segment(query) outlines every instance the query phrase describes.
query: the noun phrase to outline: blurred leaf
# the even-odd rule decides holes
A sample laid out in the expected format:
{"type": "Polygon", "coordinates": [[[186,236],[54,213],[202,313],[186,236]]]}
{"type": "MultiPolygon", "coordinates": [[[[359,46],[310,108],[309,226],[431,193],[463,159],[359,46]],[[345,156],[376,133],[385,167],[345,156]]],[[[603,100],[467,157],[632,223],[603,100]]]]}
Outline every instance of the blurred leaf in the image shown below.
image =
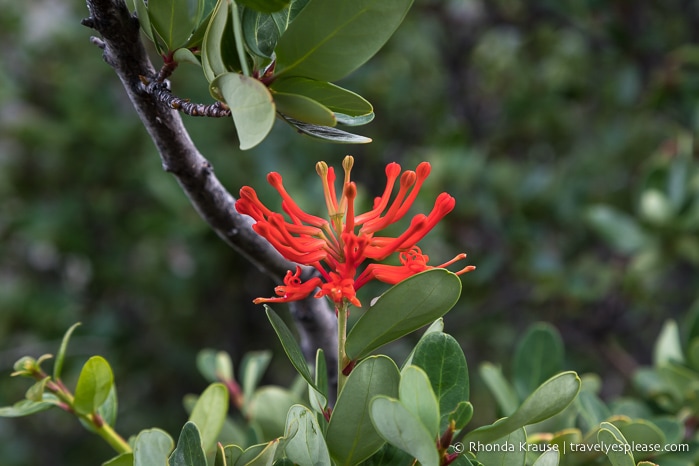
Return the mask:
{"type": "Polygon", "coordinates": [[[552,449],[545,452],[534,462],[532,466],[559,466],[560,455],[559,450],[552,449]]]}
{"type": "Polygon", "coordinates": [[[371,139],[363,136],[357,135],[331,127],[315,125],[303,122],[281,114],[282,118],[299,132],[315,138],[336,143],[351,144],[362,144],[371,143],[371,139]]]}
{"type": "Polygon", "coordinates": [[[76,386],[73,406],[76,411],[81,414],[90,414],[94,412],[107,400],[113,385],[113,374],[111,368],[106,360],[100,356],[92,356],[85,364],[82,369],[76,386]]]}
{"type": "Polygon", "coordinates": [[[679,330],[677,324],[674,320],[667,320],[664,325],[655,343],[653,357],[654,366],[659,366],[668,363],[677,363],[681,364],[685,361],[681,345],[679,330]]]}
{"type": "Polygon", "coordinates": [[[604,403],[596,394],[588,390],[582,389],[575,401],[581,421],[581,427],[585,430],[591,430],[607,419],[611,416],[611,412],[604,403]]]}
{"type": "Polygon", "coordinates": [[[275,114],[275,106],[271,95],[266,86],[256,79],[236,73],[225,73],[215,78],[211,83],[211,87],[213,94],[222,96],[231,111],[238,135],[241,150],[247,150],[259,144],[271,130],[274,122],[275,114]]]}
{"type": "Polygon", "coordinates": [[[201,63],[198,57],[190,50],[186,48],[178,48],[173,55],[173,60],[178,63],[187,63],[192,64],[197,66],[201,66],[201,63]]]}
{"type": "Polygon", "coordinates": [[[175,446],[174,440],[165,432],[159,429],[147,429],[140,432],[135,441],[133,449],[133,461],[132,466],[145,466],[162,465],[167,464],[168,458],[175,446]]]}
{"type": "Polygon", "coordinates": [[[614,445],[622,448],[610,448],[606,453],[613,466],[635,466],[633,455],[631,453],[630,449],[624,449],[623,447],[629,445],[616,427],[609,423],[603,422],[597,436],[599,442],[610,446],[614,445]]]}
{"type": "Polygon", "coordinates": [[[190,416],[188,422],[195,424],[198,430],[198,434],[201,438],[201,446],[206,452],[214,446],[226,418],[228,407],[228,391],[224,385],[220,383],[215,383],[210,385],[205,390],[198,399],[190,416]]]}
{"type": "Polygon", "coordinates": [[[378,396],[371,402],[371,419],[379,434],[388,442],[415,457],[419,463],[425,466],[439,466],[439,459],[434,437],[422,423],[420,419],[400,401],[384,396],[378,396]]]}
{"type": "Polygon", "coordinates": [[[365,0],[319,1],[310,1],[288,28],[279,40],[276,48],[277,64],[276,75],[302,76],[323,81],[336,81],[346,76],[371,58],[387,41],[398,27],[412,4],[412,0],[386,0],[379,2],[365,0]]]}
{"type": "Polygon", "coordinates": [[[258,389],[248,401],[246,405],[246,415],[260,430],[262,435],[265,440],[270,440],[284,435],[285,425],[285,415],[292,406],[302,402],[289,391],[276,386],[266,386],[258,389]]]}
{"type": "Polygon", "coordinates": [[[347,336],[346,347],[347,356],[353,360],[358,360],[385,344],[410,333],[446,314],[457,303],[461,290],[461,281],[456,275],[444,269],[431,269],[408,278],[392,287],[382,295],[376,301],[355,324],[347,336]]]}
{"type": "Polygon", "coordinates": [[[46,384],[51,380],[51,376],[46,376],[46,377],[34,383],[26,392],[25,397],[28,400],[36,402],[41,402],[43,399],[44,392],[46,384]]]}
{"type": "Polygon", "coordinates": [[[519,428],[508,435],[489,443],[500,446],[490,449],[485,449],[479,450],[476,454],[476,458],[482,463],[486,465],[492,465],[501,464],[511,466],[524,466],[526,463],[527,450],[518,447],[522,443],[526,443],[527,439],[526,433],[523,428],[519,428]]]}
{"type": "Polygon", "coordinates": [[[0,407],[0,417],[21,417],[37,413],[51,408],[55,406],[55,403],[47,402],[46,401],[38,402],[24,399],[11,406],[0,407]]]}
{"type": "Polygon", "coordinates": [[[500,367],[496,366],[491,363],[485,362],[479,368],[479,372],[483,380],[494,397],[497,404],[502,414],[507,416],[515,412],[519,404],[519,400],[513,388],[505,378],[500,367]]]}
{"type": "Polygon", "coordinates": [[[105,401],[98,407],[97,413],[101,416],[105,423],[111,426],[115,426],[117,418],[118,412],[118,400],[117,396],[116,385],[112,384],[111,388],[105,401]]]}
{"type": "Polygon", "coordinates": [[[542,383],[557,373],[561,371],[563,365],[564,351],[562,340],[557,330],[549,324],[543,323],[538,323],[531,326],[516,348],[513,364],[513,378],[514,386],[520,398],[523,399],[531,393],[542,383]]]}
{"type": "Polygon", "coordinates": [[[290,0],[235,0],[240,4],[259,12],[266,13],[270,13],[278,11],[284,9],[289,4],[290,0]]]}
{"type": "Polygon", "coordinates": [[[440,421],[438,430],[443,431],[447,426],[449,415],[462,401],[467,401],[469,397],[470,385],[467,363],[463,351],[458,343],[451,335],[435,332],[426,336],[420,342],[416,348],[412,363],[425,371],[431,383],[432,388],[439,402],[440,421]]]}
{"type": "Polygon", "coordinates": [[[590,225],[616,252],[624,254],[631,254],[643,248],[647,247],[649,243],[649,239],[636,221],[632,217],[609,206],[600,205],[589,208],[585,215],[586,219],[590,225]]]}
{"type": "Polygon", "coordinates": [[[207,466],[206,456],[202,448],[201,440],[198,428],[193,422],[187,422],[184,426],[181,432],[175,449],[169,457],[168,462],[168,466],[207,466]]]}
{"type": "Polygon", "coordinates": [[[376,395],[384,395],[394,397],[398,396],[398,390],[400,375],[394,362],[385,356],[372,356],[359,363],[350,374],[333,410],[326,434],[326,440],[332,458],[340,465],[356,464],[367,458],[379,449],[384,442],[375,429],[370,419],[370,402],[376,395]]]}
{"type": "MultiPolygon", "coordinates": [[[[55,360],[53,374],[53,380],[60,380],[62,374],[62,370],[69,341],[74,331],[82,323],[77,322],[68,329],[64,335],[55,360]]],[[[142,0],[137,0],[135,1],[139,2],[142,0]]]]}
{"type": "Polygon", "coordinates": [[[285,450],[286,454],[294,463],[299,464],[313,466],[322,466],[331,464],[328,449],[314,414],[308,408],[298,405],[294,405],[289,411],[287,415],[285,435],[286,439],[285,450]]]}
{"type": "Polygon", "coordinates": [[[249,352],[245,354],[241,362],[241,377],[243,389],[243,397],[247,400],[251,399],[254,392],[268,367],[272,357],[271,351],[265,350],[259,351],[249,352]]]}
{"type": "Polygon", "coordinates": [[[565,372],[552,377],[531,394],[511,416],[504,418],[491,425],[478,428],[468,433],[465,438],[464,442],[477,442],[488,443],[508,435],[521,427],[536,423],[549,418],[566,408],[576,397],[580,389],[580,380],[575,372],[565,372]]]}

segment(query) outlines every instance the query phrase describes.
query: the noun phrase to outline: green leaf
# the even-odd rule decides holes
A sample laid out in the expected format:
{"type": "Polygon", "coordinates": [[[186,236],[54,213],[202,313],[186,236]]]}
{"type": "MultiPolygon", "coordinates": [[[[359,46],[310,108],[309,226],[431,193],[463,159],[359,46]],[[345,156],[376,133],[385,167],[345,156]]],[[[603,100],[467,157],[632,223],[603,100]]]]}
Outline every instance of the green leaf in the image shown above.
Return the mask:
{"type": "Polygon", "coordinates": [[[479,368],[480,375],[494,397],[497,404],[503,415],[509,415],[516,411],[519,401],[514,389],[505,378],[500,367],[488,362],[484,362],[479,368]]]}
{"type": "Polygon", "coordinates": [[[510,417],[501,419],[493,424],[479,428],[468,433],[463,443],[472,442],[488,443],[508,435],[512,432],[524,426],[536,423],[553,416],[569,405],[575,399],[580,389],[581,381],[575,372],[564,372],[551,378],[534,391],[510,417]]]}
{"type": "Polygon", "coordinates": [[[631,254],[640,250],[649,244],[649,239],[641,227],[634,218],[624,213],[606,205],[597,205],[588,209],[585,216],[587,221],[594,230],[617,252],[624,254],[631,254]]]}
{"type": "Polygon", "coordinates": [[[311,124],[300,121],[284,115],[280,113],[281,118],[293,127],[299,132],[314,138],[341,144],[363,144],[370,143],[372,140],[366,137],[350,133],[336,128],[311,124]]]}
{"type": "Polygon", "coordinates": [[[276,450],[279,444],[279,440],[274,440],[266,444],[254,445],[245,450],[245,451],[236,462],[234,466],[272,466],[276,450]]]}
{"type": "Polygon", "coordinates": [[[228,466],[227,460],[223,446],[219,441],[216,446],[216,451],[214,459],[214,466],[228,466]]]}
{"type": "Polygon", "coordinates": [[[401,369],[406,367],[412,364],[412,359],[414,355],[416,347],[431,333],[442,333],[444,328],[444,322],[442,317],[435,320],[425,331],[416,345],[412,350],[404,362],[401,369]]]}
{"type": "Polygon", "coordinates": [[[288,390],[275,386],[267,386],[261,388],[256,391],[247,404],[246,414],[250,421],[256,425],[262,436],[266,440],[282,436],[285,429],[285,419],[283,415],[294,405],[302,402],[288,390]]]}
{"type": "Polygon", "coordinates": [[[162,465],[166,464],[169,456],[175,446],[174,441],[167,433],[159,429],[155,428],[141,431],[138,435],[134,444],[133,451],[133,466],[145,466],[162,465]]]}
{"type": "Polygon", "coordinates": [[[227,466],[235,466],[238,460],[244,453],[242,448],[236,445],[228,445],[224,447],[224,454],[226,461],[227,466]]]}
{"type": "Polygon", "coordinates": [[[327,406],[327,401],[329,389],[328,382],[328,375],[326,362],[323,350],[319,348],[316,353],[315,374],[315,386],[319,388],[317,390],[312,386],[308,384],[310,406],[319,414],[323,415],[324,411],[327,406]]]}
{"type": "Polygon", "coordinates": [[[341,114],[348,118],[369,116],[367,115],[373,115],[373,108],[369,102],[357,94],[330,83],[301,77],[289,77],[275,80],[270,87],[273,91],[282,93],[303,95],[313,100],[318,102],[329,109],[333,112],[341,114]]]}
{"type": "Polygon", "coordinates": [[[336,119],[338,123],[347,126],[359,126],[367,124],[374,120],[375,116],[373,112],[365,115],[357,116],[352,116],[337,112],[334,113],[336,119]]]}
{"type": "MultiPolygon", "coordinates": [[[[53,380],[60,380],[63,366],[68,345],[73,332],[81,323],[79,322],[74,324],[68,329],[64,335],[55,360],[53,372],[53,380]]],[[[136,3],[140,3],[143,0],[136,0],[136,3]]]]}
{"type": "Polygon", "coordinates": [[[10,418],[27,416],[33,414],[50,409],[57,404],[46,401],[40,401],[40,402],[24,399],[11,406],[0,407],[0,417],[6,417],[10,418]]]}
{"type": "Polygon", "coordinates": [[[318,102],[308,97],[302,95],[274,92],[273,97],[277,111],[291,118],[311,124],[331,127],[335,126],[337,122],[332,111],[318,102]]]}
{"type": "Polygon", "coordinates": [[[187,63],[192,64],[197,66],[201,66],[201,63],[199,59],[192,51],[186,48],[178,48],[173,55],[173,60],[179,63],[187,63]]]}
{"type": "Polygon", "coordinates": [[[666,437],[660,428],[650,421],[643,419],[638,419],[625,423],[619,423],[617,427],[626,440],[637,445],[666,445],[668,442],[666,437]]]}
{"type": "Polygon", "coordinates": [[[404,369],[401,374],[401,379],[399,387],[399,399],[402,404],[412,415],[416,417],[425,428],[432,438],[436,438],[439,433],[440,423],[440,408],[429,378],[423,369],[417,366],[411,365],[404,369]]]}
{"type": "Polygon", "coordinates": [[[523,428],[519,428],[508,435],[489,443],[495,446],[491,448],[481,447],[476,454],[477,460],[485,465],[525,466],[527,450],[519,447],[522,443],[526,443],[527,439],[526,434],[523,428]]]}
{"type": "Polygon", "coordinates": [[[245,43],[250,52],[258,57],[271,59],[273,55],[274,49],[280,36],[279,28],[272,15],[262,13],[248,9],[244,9],[241,16],[241,21],[242,31],[245,43]]]}
{"type": "Polygon", "coordinates": [[[189,422],[193,423],[197,426],[202,442],[201,447],[206,451],[213,447],[222,427],[227,415],[228,407],[228,391],[224,385],[220,383],[215,383],[208,386],[198,399],[189,418],[189,422]]]}
{"type": "Polygon", "coordinates": [[[76,386],[73,407],[79,414],[89,414],[93,413],[107,400],[113,384],[113,374],[111,368],[106,360],[100,356],[92,356],[85,364],[82,369],[76,386]]]}
{"type": "MultiPolygon", "coordinates": [[[[213,12],[202,43],[202,51],[201,55],[203,72],[210,83],[218,76],[231,70],[228,65],[232,62],[238,66],[230,66],[234,69],[240,69],[239,63],[236,63],[235,41],[233,37],[232,27],[228,27],[230,11],[230,0],[218,0],[213,12]]],[[[219,98],[216,94],[214,98],[219,98]]]]}
{"type": "Polygon", "coordinates": [[[442,432],[447,426],[449,415],[461,402],[468,400],[470,387],[467,363],[463,351],[457,341],[450,335],[443,333],[432,333],[424,337],[417,346],[413,358],[413,364],[422,368],[429,378],[433,390],[439,402],[439,410],[441,414],[439,427],[442,432]]]}
{"type": "Polygon", "coordinates": [[[613,466],[635,466],[635,462],[629,446],[620,431],[613,425],[607,422],[603,422],[597,436],[598,441],[605,446],[610,448],[605,448],[606,454],[613,466]]]}
{"type": "Polygon", "coordinates": [[[355,0],[325,1],[316,0],[310,2],[294,20],[279,40],[275,50],[277,57],[277,76],[302,76],[323,81],[336,81],[346,76],[371,58],[387,41],[398,27],[412,4],[412,0],[355,0]]]}
{"type": "Polygon", "coordinates": [[[407,452],[417,459],[422,466],[439,466],[439,457],[435,442],[435,436],[430,433],[417,416],[400,401],[384,396],[378,396],[371,402],[371,419],[377,431],[389,443],[407,452]]]}
{"type": "Polygon", "coordinates": [[[181,432],[175,449],[169,458],[168,462],[169,466],[207,466],[206,456],[202,448],[200,435],[197,426],[192,422],[187,422],[184,426],[181,432]]]}
{"type": "Polygon", "coordinates": [[[271,13],[282,10],[289,4],[290,0],[236,0],[238,4],[243,5],[254,10],[264,13],[271,13]]]}
{"type": "Polygon", "coordinates": [[[324,438],[321,433],[322,432],[314,414],[306,407],[299,405],[294,405],[289,411],[287,415],[285,435],[286,438],[285,451],[289,459],[298,464],[312,466],[323,466],[331,464],[328,449],[324,438]]]}
{"type": "Polygon", "coordinates": [[[463,401],[458,403],[457,407],[449,414],[448,418],[449,422],[454,421],[456,430],[460,430],[464,428],[470,421],[473,415],[474,409],[473,405],[467,401],[463,401]]]}
{"type": "Polygon", "coordinates": [[[106,400],[98,407],[97,412],[101,416],[105,423],[111,426],[115,426],[118,413],[118,401],[116,389],[116,385],[113,383],[109,392],[106,400]]]}
{"type": "Polygon", "coordinates": [[[315,385],[314,379],[311,374],[300,347],[296,341],[292,333],[284,322],[270,307],[265,305],[267,316],[279,339],[290,361],[300,375],[312,386],[317,389],[315,385]]]}
{"type": "Polygon", "coordinates": [[[545,452],[534,462],[532,466],[558,466],[560,459],[560,455],[559,451],[555,449],[552,449],[545,452]]]}
{"type": "Polygon", "coordinates": [[[173,51],[185,45],[198,22],[197,13],[198,2],[195,0],[149,0],[147,8],[151,26],[164,41],[168,51],[173,51]]]}
{"type": "Polygon", "coordinates": [[[611,416],[611,412],[601,399],[594,393],[588,390],[582,389],[575,401],[576,406],[577,406],[581,424],[584,430],[590,430],[596,427],[603,421],[607,419],[611,416]]]}
{"type": "Polygon", "coordinates": [[[247,150],[259,144],[271,130],[275,116],[275,107],[272,96],[266,86],[256,79],[236,73],[224,73],[211,82],[211,87],[213,95],[220,95],[229,107],[237,130],[241,150],[247,150]]]}
{"type": "Polygon", "coordinates": [[[123,453],[103,463],[102,462],[102,466],[134,466],[134,456],[132,452],[127,453],[123,453]]]}
{"type": "Polygon", "coordinates": [[[326,440],[331,456],[339,466],[343,466],[356,464],[367,458],[379,449],[384,442],[375,429],[370,418],[370,402],[376,395],[384,395],[394,397],[398,396],[398,390],[400,375],[394,362],[386,356],[374,356],[366,359],[358,364],[350,374],[333,410],[326,434],[326,440]]]}
{"type": "Polygon", "coordinates": [[[360,359],[385,344],[410,333],[446,314],[457,303],[461,290],[461,281],[456,275],[444,269],[431,269],[408,278],[394,286],[379,297],[376,301],[356,323],[347,337],[346,350],[347,356],[354,360],[360,359]]]}
{"type": "Polygon", "coordinates": [[[675,363],[682,364],[685,362],[681,344],[680,335],[677,323],[673,320],[667,320],[664,324],[659,336],[654,347],[653,360],[655,367],[668,363],[675,363]]]}
{"type": "Polygon", "coordinates": [[[545,323],[538,323],[531,326],[517,346],[514,357],[513,366],[513,380],[515,389],[521,400],[531,393],[543,382],[562,370],[564,353],[563,345],[560,335],[554,327],[545,323]]]}
{"type": "Polygon", "coordinates": [[[144,2],[144,0],[134,0],[134,6],[141,28],[148,38],[156,45],[156,48],[160,54],[161,53],[160,46],[156,41],[154,36],[149,17],[147,7],[144,2]]]}
{"type": "Polygon", "coordinates": [[[249,400],[258,386],[261,379],[268,367],[272,357],[271,351],[265,350],[263,351],[255,351],[246,353],[241,362],[241,378],[242,382],[244,399],[249,400]]]}
{"type": "Polygon", "coordinates": [[[51,380],[51,376],[46,376],[46,377],[34,383],[27,391],[25,395],[26,399],[31,401],[40,402],[42,401],[46,384],[51,380]]]}

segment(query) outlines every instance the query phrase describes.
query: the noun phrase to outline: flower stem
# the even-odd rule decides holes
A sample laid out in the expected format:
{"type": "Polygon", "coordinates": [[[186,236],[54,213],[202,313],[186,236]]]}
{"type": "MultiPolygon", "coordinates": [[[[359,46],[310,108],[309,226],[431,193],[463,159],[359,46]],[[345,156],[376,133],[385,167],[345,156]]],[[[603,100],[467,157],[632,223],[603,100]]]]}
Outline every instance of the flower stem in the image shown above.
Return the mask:
{"type": "Polygon", "coordinates": [[[338,356],[337,360],[338,366],[338,383],[337,396],[339,397],[347,378],[343,373],[343,369],[348,361],[345,350],[347,327],[347,317],[349,304],[346,300],[341,305],[336,308],[337,312],[338,326],[338,356]]]}

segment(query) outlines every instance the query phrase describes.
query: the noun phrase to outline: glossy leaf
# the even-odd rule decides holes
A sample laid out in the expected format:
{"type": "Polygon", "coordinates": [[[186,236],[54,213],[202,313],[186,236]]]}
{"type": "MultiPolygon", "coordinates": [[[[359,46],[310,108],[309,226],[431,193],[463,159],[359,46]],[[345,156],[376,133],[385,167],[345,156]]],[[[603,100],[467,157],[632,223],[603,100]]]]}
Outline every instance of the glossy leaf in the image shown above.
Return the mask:
{"type": "Polygon", "coordinates": [[[346,353],[352,360],[358,360],[385,344],[410,333],[446,314],[457,303],[461,290],[461,281],[456,275],[444,269],[431,269],[408,278],[389,289],[376,301],[356,323],[348,335],[346,343],[346,353]]]}
{"type": "Polygon", "coordinates": [[[175,449],[172,453],[168,460],[169,466],[207,466],[206,457],[201,445],[201,438],[197,426],[192,422],[187,422],[184,426],[181,432],[175,449]]]}
{"type": "Polygon", "coordinates": [[[306,407],[299,405],[295,405],[289,411],[287,415],[285,435],[286,439],[285,448],[286,455],[294,462],[298,464],[312,466],[324,466],[330,464],[330,457],[326,443],[319,425],[313,413],[306,407]]]}
{"type": "Polygon", "coordinates": [[[151,27],[164,41],[168,51],[173,51],[180,47],[184,46],[198,23],[197,12],[197,8],[198,4],[197,0],[149,0],[147,6],[151,27]]]}
{"type": "Polygon", "coordinates": [[[556,329],[549,324],[539,323],[530,327],[525,335],[519,343],[515,352],[513,367],[513,381],[515,389],[521,399],[523,399],[535,390],[544,381],[561,371],[563,364],[564,351],[562,339],[556,329]]]}
{"type": "Polygon", "coordinates": [[[384,396],[378,396],[371,402],[371,419],[377,431],[386,441],[415,457],[423,466],[439,466],[439,457],[435,443],[435,436],[429,432],[418,417],[400,401],[384,396]]]}
{"type": "Polygon", "coordinates": [[[552,449],[545,452],[534,462],[532,466],[558,466],[560,459],[560,453],[557,449],[552,449]]]}
{"type": "Polygon", "coordinates": [[[350,374],[333,410],[327,430],[326,435],[327,444],[332,457],[339,466],[353,465],[367,458],[379,449],[384,442],[375,429],[370,418],[370,402],[375,396],[384,395],[397,398],[400,375],[394,362],[386,356],[374,356],[366,359],[358,364],[350,374]]]}
{"type": "Polygon", "coordinates": [[[635,466],[635,462],[630,449],[623,448],[629,445],[619,430],[613,425],[607,422],[603,422],[597,436],[599,442],[611,448],[605,448],[606,454],[613,466],[635,466]]]}
{"type": "Polygon", "coordinates": [[[236,0],[237,4],[243,5],[254,10],[264,13],[270,13],[282,10],[288,5],[290,0],[236,0]]]}
{"type": "Polygon", "coordinates": [[[370,143],[372,140],[366,137],[350,133],[336,128],[311,124],[300,121],[284,115],[280,114],[282,118],[299,132],[314,138],[336,143],[347,144],[363,144],[370,143]]]}
{"type": "MultiPolygon", "coordinates": [[[[58,380],[61,378],[64,361],[69,341],[74,331],[81,323],[79,322],[74,324],[67,330],[62,339],[56,358],[54,365],[53,372],[53,379],[58,380]]],[[[141,0],[136,0],[136,3],[143,1],[141,0]]]]}
{"type": "Polygon", "coordinates": [[[519,400],[513,388],[504,376],[500,367],[486,361],[479,368],[479,372],[483,380],[488,387],[496,402],[501,412],[505,415],[510,415],[518,408],[519,400]]]}
{"type": "Polygon", "coordinates": [[[580,390],[581,382],[578,376],[573,372],[565,372],[552,377],[531,394],[511,416],[501,419],[493,424],[479,428],[467,434],[463,443],[472,442],[488,443],[503,437],[524,426],[536,423],[553,416],[568,406],[575,398],[580,390]]]}
{"type": "Polygon", "coordinates": [[[140,432],[135,441],[133,449],[133,466],[143,466],[162,465],[167,464],[168,457],[173,450],[175,446],[174,440],[165,432],[159,429],[148,429],[140,432]]]}
{"type": "Polygon", "coordinates": [[[0,407],[0,417],[6,417],[10,418],[17,417],[21,417],[33,414],[50,409],[52,407],[56,406],[56,404],[51,402],[43,401],[40,402],[24,399],[11,406],[0,407]]]}
{"type": "Polygon", "coordinates": [[[75,390],[74,402],[73,406],[76,411],[81,414],[90,414],[96,411],[107,399],[113,384],[113,374],[111,368],[106,360],[100,356],[93,356],[86,362],[81,371],[75,390]]]}
{"type": "Polygon", "coordinates": [[[444,322],[442,317],[435,320],[425,331],[416,345],[411,351],[403,364],[401,369],[406,367],[412,364],[412,359],[414,355],[416,347],[420,344],[420,342],[426,338],[428,334],[435,333],[439,333],[443,332],[444,328],[444,322]]]}
{"type": "Polygon", "coordinates": [[[230,11],[230,0],[218,0],[218,1],[212,12],[212,16],[204,36],[202,44],[202,68],[207,79],[210,83],[218,76],[229,71],[224,60],[223,50],[223,44],[230,11]]]}
{"type": "Polygon", "coordinates": [[[249,9],[244,9],[241,16],[241,23],[243,36],[249,51],[256,56],[264,58],[271,59],[273,55],[274,49],[280,36],[280,30],[272,15],[262,13],[249,9]]]}
{"type": "Polygon", "coordinates": [[[273,97],[277,110],[288,117],[311,124],[332,127],[336,125],[337,121],[332,111],[318,102],[308,97],[302,95],[274,92],[273,97]]]}
{"type": "Polygon", "coordinates": [[[270,93],[266,86],[256,79],[236,73],[224,73],[212,81],[211,86],[213,94],[220,94],[230,109],[237,131],[241,150],[247,150],[259,144],[271,130],[275,117],[275,106],[270,93]]]}
{"type": "Polygon", "coordinates": [[[439,404],[432,387],[430,380],[424,370],[417,366],[412,365],[404,369],[401,374],[401,379],[399,387],[399,400],[410,413],[417,418],[431,436],[434,438],[438,435],[440,426],[440,409],[439,404]]]}
{"type": "Polygon", "coordinates": [[[336,81],[346,76],[371,58],[387,41],[398,27],[412,4],[412,0],[384,0],[379,2],[372,0],[357,0],[321,1],[310,1],[281,37],[275,50],[277,57],[277,76],[302,76],[323,81],[336,81]]]}
{"type": "Polygon", "coordinates": [[[301,77],[289,77],[275,80],[270,87],[273,91],[283,93],[303,95],[320,103],[329,109],[333,112],[342,114],[348,119],[351,117],[359,117],[373,115],[373,108],[370,103],[362,97],[355,93],[330,83],[301,77]]]}
{"type": "Polygon", "coordinates": [[[463,351],[457,341],[450,335],[443,333],[432,333],[424,337],[417,346],[413,358],[413,364],[422,368],[429,378],[433,390],[439,403],[440,421],[440,432],[447,426],[449,414],[462,402],[468,400],[470,387],[467,363],[463,351]]]}
{"type": "Polygon", "coordinates": [[[526,443],[527,439],[526,434],[523,428],[519,428],[508,435],[489,443],[493,444],[498,446],[491,449],[483,448],[476,453],[477,460],[485,465],[525,466],[527,452],[525,448],[520,448],[520,444],[526,443]]]}
{"type": "Polygon", "coordinates": [[[308,383],[316,388],[315,383],[304,357],[301,349],[290,330],[284,322],[270,307],[265,305],[267,316],[281,343],[290,361],[297,371],[308,383]]]}
{"type": "Polygon", "coordinates": [[[227,415],[228,407],[228,391],[224,385],[220,383],[215,383],[208,386],[198,399],[189,418],[189,422],[193,423],[197,426],[201,440],[203,449],[207,451],[213,447],[220,432],[227,415]]]}

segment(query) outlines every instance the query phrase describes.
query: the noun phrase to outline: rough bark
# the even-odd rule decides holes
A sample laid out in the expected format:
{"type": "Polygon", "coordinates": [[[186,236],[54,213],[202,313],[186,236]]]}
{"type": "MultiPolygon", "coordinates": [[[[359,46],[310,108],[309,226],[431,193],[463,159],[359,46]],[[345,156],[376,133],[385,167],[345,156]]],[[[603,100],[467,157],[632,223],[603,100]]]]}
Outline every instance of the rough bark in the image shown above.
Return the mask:
{"type": "MultiPolygon", "coordinates": [[[[287,270],[295,270],[296,264],[285,259],[265,240],[251,229],[252,221],[250,217],[238,214],[234,207],[236,200],[215,176],[212,166],[196,148],[176,111],[159,101],[145,90],[142,78],[154,79],[157,74],[141,42],[138,21],[128,10],[123,0],[86,0],[90,15],[82,23],[98,32],[102,38],[93,37],[91,41],[103,49],[103,58],[115,71],[122,83],[137,113],[159,152],[164,170],[174,176],[199,214],[222,239],[279,284],[287,270]]],[[[307,358],[313,360],[316,348],[324,349],[329,369],[336,366],[335,357],[337,344],[335,315],[326,300],[311,297],[290,307],[301,336],[301,344],[307,358]]],[[[308,278],[315,272],[306,266],[303,274],[308,278]]],[[[329,377],[336,378],[334,371],[329,371],[329,377]]]]}

